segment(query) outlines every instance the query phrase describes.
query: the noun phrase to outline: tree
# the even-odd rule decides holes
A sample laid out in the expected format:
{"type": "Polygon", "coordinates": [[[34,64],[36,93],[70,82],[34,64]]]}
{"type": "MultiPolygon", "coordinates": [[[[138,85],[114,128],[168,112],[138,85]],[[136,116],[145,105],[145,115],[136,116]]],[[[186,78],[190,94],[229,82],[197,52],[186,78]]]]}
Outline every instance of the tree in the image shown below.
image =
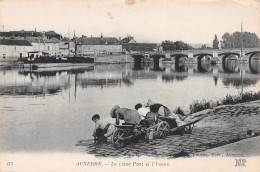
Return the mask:
{"type": "Polygon", "coordinates": [[[63,38],[62,37],[59,33],[58,35],[55,31],[49,31],[45,33],[45,36],[48,36],[50,40],[52,37],[59,39],[59,40],[63,38]]]}
{"type": "Polygon", "coordinates": [[[134,40],[134,36],[133,38],[132,36],[127,34],[127,36],[121,40],[121,43],[129,43],[132,39],[135,43],[137,41],[134,40]]]}
{"type": "Polygon", "coordinates": [[[218,45],[219,43],[216,33],[215,35],[215,39],[213,41],[213,49],[219,49],[218,45]]]}
{"type": "Polygon", "coordinates": [[[173,42],[169,40],[166,40],[162,42],[162,47],[164,51],[167,51],[174,50],[174,46],[173,42]]]}
{"type": "Polygon", "coordinates": [[[207,44],[203,44],[200,49],[204,49],[203,50],[207,48],[206,45],[207,44]]]}
{"type": "Polygon", "coordinates": [[[227,33],[226,33],[222,36],[221,47],[224,48],[240,48],[242,45],[243,42],[243,47],[248,48],[252,48],[259,47],[260,45],[260,41],[258,37],[255,33],[246,32],[240,33],[242,32],[235,32],[231,34],[227,33]]]}
{"type": "Polygon", "coordinates": [[[162,46],[164,51],[168,51],[179,50],[185,50],[192,49],[192,47],[188,44],[181,41],[177,41],[173,42],[169,40],[166,40],[162,42],[162,46]]]}

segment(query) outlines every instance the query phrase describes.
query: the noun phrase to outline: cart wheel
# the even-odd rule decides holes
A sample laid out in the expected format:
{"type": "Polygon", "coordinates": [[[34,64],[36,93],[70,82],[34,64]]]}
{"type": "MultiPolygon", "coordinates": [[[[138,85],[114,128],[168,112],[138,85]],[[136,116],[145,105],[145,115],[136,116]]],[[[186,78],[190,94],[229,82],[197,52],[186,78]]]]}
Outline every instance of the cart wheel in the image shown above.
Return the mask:
{"type": "Polygon", "coordinates": [[[162,138],[163,137],[167,135],[169,128],[170,130],[169,124],[165,121],[163,121],[159,123],[157,129],[156,133],[158,137],[162,138]]]}
{"type": "Polygon", "coordinates": [[[115,130],[112,136],[112,142],[115,147],[119,148],[124,146],[125,144],[124,140],[121,140],[118,138],[123,137],[124,133],[125,133],[124,130],[120,129],[116,129],[118,130],[115,130]]]}

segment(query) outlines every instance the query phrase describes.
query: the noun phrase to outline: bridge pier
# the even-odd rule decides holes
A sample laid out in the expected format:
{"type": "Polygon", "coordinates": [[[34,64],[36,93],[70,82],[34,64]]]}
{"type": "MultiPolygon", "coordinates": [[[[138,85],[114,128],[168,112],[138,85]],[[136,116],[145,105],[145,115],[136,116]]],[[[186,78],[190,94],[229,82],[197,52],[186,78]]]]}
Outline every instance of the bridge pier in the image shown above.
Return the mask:
{"type": "Polygon", "coordinates": [[[246,56],[245,52],[241,52],[243,53],[240,52],[240,56],[238,59],[239,62],[246,63],[248,62],[248,58],[246,56]]]}
{"type": "Polygon", "coordinates": [[[193,56],[193,53],[188,53],[188,58],[186,62],[188,64],[192,64],[197,63],[197,62],[193,56]]]}
{"type": "Polygon", "coordinates": [[[213,52],[213,56],[211,60],[211,62],[216,63],[216,64],[221,63],[221,60],[218,56],[218,52],[213,52]]]}

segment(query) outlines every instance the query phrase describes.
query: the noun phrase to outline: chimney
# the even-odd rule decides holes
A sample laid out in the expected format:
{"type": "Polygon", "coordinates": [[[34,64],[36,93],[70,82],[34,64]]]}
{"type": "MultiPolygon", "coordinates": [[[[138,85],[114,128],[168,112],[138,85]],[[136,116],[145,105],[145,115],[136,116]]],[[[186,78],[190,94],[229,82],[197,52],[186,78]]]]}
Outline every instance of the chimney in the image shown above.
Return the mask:
{"type": "Polygon", "coordinates": [[[119,41],[121,41],[121,37],[119,37],[119,41]]]}

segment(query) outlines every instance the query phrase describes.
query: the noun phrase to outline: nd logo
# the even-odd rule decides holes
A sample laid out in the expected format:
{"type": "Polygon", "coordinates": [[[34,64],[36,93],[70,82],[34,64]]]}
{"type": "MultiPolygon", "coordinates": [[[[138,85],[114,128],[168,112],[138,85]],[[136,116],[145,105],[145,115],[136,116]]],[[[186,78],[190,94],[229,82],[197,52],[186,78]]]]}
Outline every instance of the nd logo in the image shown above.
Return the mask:
{"type": "Polygon", "coordinates": [[[246,159],[235,159],[236,161],[235,167],[236,165],[236,167],[239,166],[246,166],[246,159]]]}

